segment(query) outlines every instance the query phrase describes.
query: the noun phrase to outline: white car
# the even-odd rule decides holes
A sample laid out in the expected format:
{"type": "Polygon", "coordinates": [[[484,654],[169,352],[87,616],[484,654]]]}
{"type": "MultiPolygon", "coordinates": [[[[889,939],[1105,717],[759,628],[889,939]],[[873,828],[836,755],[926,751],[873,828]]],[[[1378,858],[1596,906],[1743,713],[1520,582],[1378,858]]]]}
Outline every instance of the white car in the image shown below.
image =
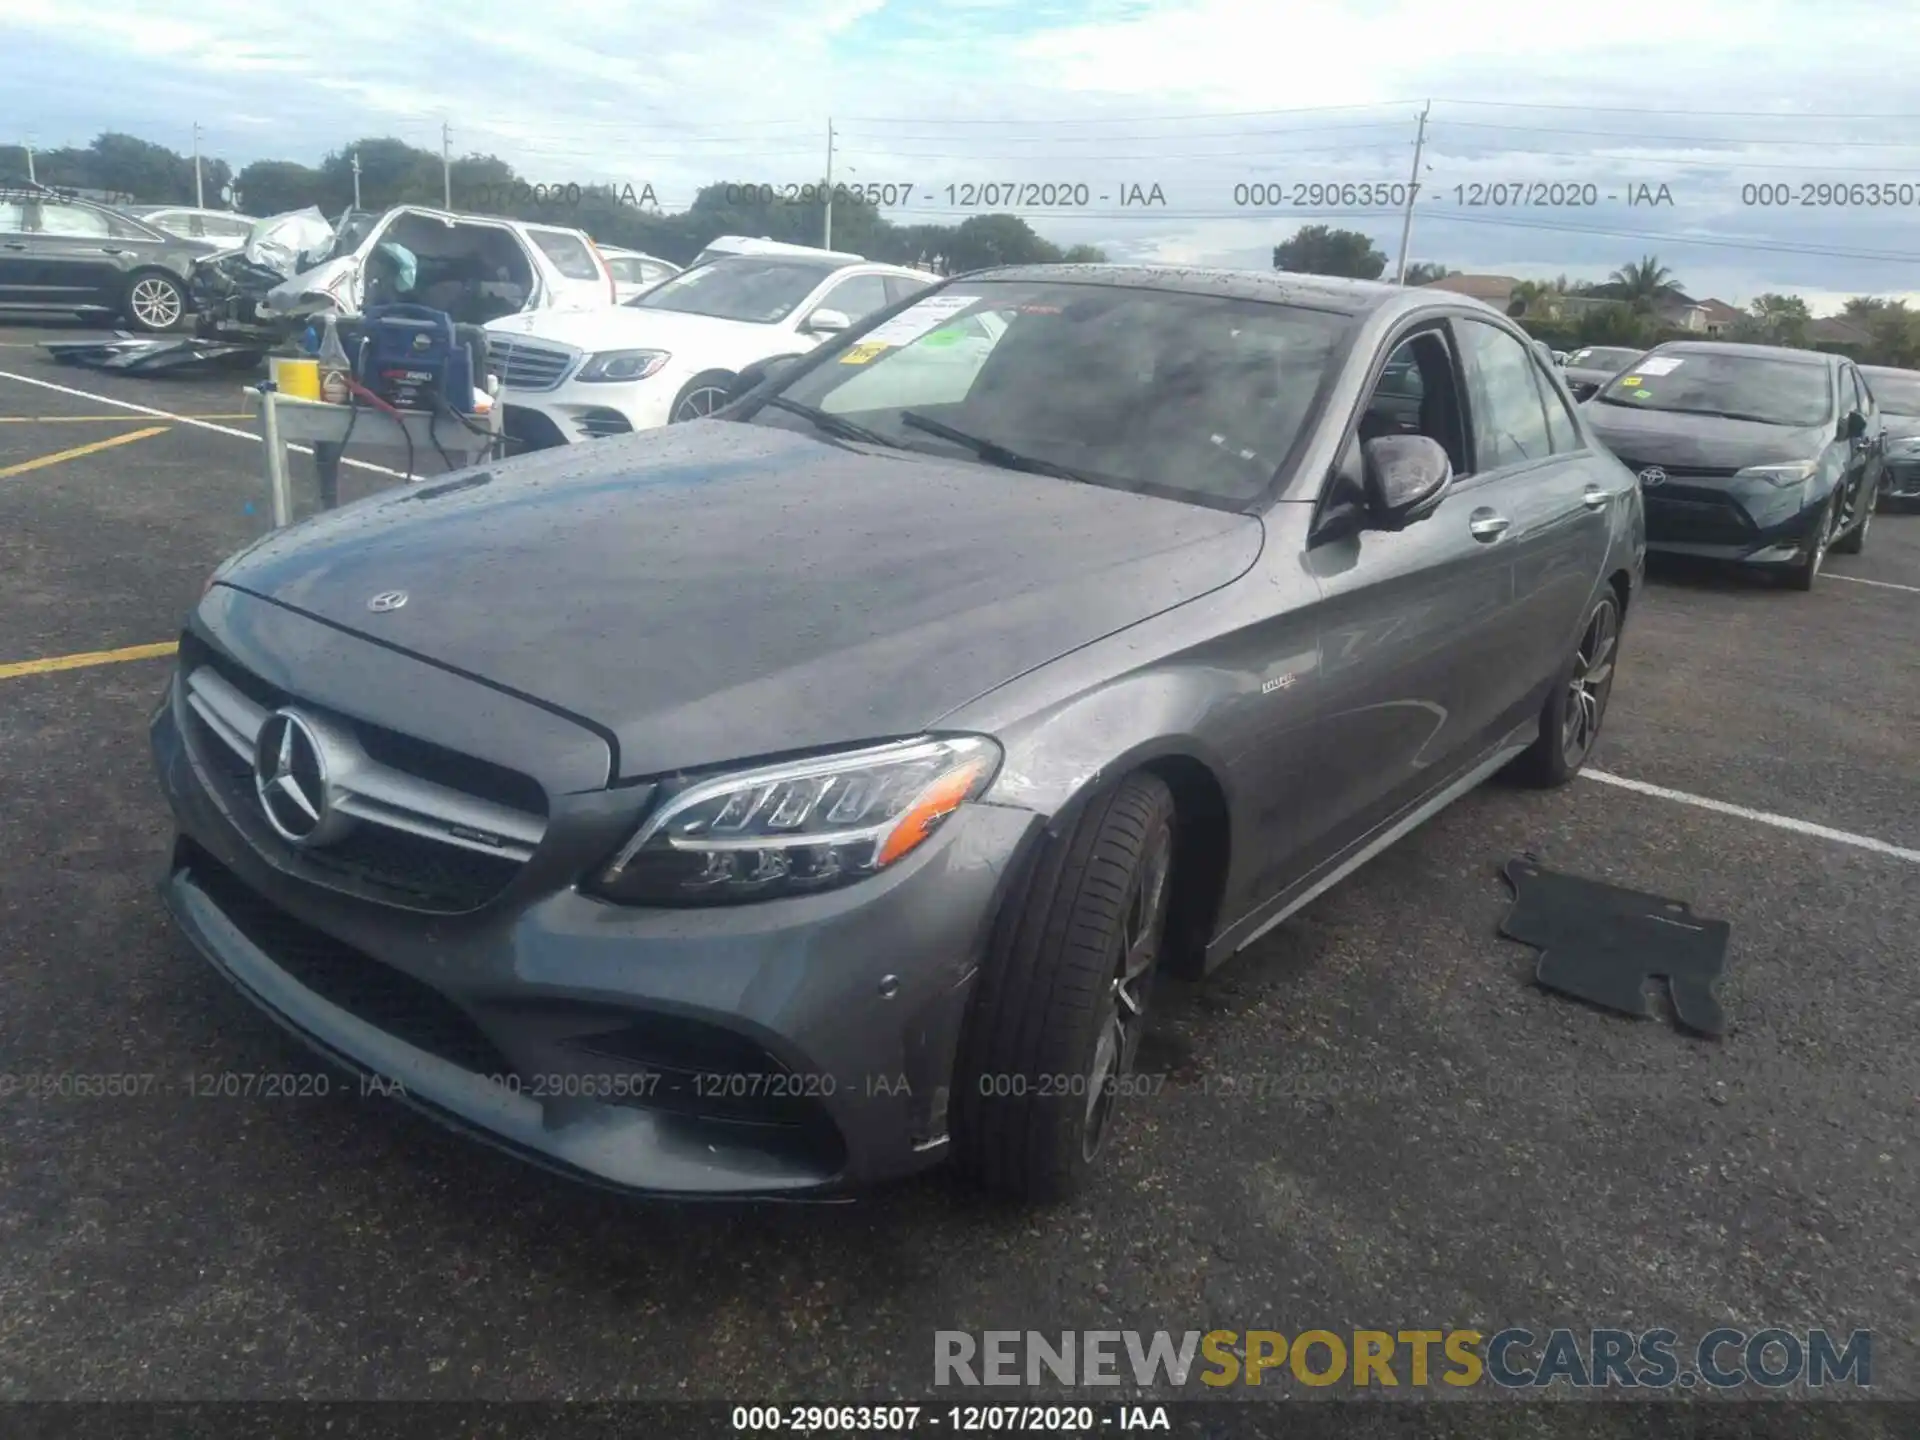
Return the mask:
{"type": "Polygon", "coordinates": [[[246,240],[257,218],[229,211],[152,205],[124,206],[124,211],[147,224],[172,234],[195,239],[210,239],[236,245],[246,240]]]}
{"type": "Polygon", "coordinates": [[[930,276],[898,266],[826,257],[781,254],[729,257],[695,265],[625,305],[589,311],[541,312],[504,318],[488,324],[490,370],[501,378],[506,433],[526,448],[543,448],[651,428],[706,416],[725,402],[731,380],[750,363],[807,352],[824,339],[936,283],[930,276]]]}
{"type": "Polygon", "coordinates": [[[663,281],[681,272],[680,266],[643,252],[608,246],[597,246],[613,278],[617,301],[624,305],[663,281]]]}
{"type": "Polygon", "coordinates": [[[361,314],[368,306],[406,301],[446,312],[457,322],[476,324],[517,312],[582,307],[613,310],[616,302],[615,281],[595,245],[583,231],[564,227],[455,213],[421,206],[401,206],[381,212],[348,212],[335,227],[333,245],[310,267],[270,290],[259,305],[262,318],[296,317],[327,312],[361,314]],[[410,269],[394,262],[396,253],[410,260],[410,269]]]}

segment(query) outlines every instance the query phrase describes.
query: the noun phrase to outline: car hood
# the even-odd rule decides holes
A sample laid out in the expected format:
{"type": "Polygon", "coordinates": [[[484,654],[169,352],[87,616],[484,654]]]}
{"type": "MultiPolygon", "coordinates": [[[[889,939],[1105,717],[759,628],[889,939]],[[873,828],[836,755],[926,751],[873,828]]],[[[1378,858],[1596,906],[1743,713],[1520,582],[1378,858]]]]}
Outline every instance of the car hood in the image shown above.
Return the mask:
{"type": "Polygon", "coordinates": [[[1563,374],[1570,383],[1585,383],[1597,386],[1605,385],[1616,375],[1622,373],[1617,369],[1574,366],[1563,368],[1563,374]]]}
{"type": "Polygon", "coordinates": [[[356,254],[339,257],[295,274],[269,290],[261,304],[270,314],[297,315],[316,309],[331,309],[336,307],[327,292],[341,277],[352,273],[360,264],[356,254]]]}
{"type": "Polygon", "coordinates": [[[1751,465],[1788,462],[1817,458],[1834,436],[1831,425],[1797,428],[1693,414],[1627,408],[1594,400],[1581,407],[1600,439],[1620,458],[1631,464],[1707,470],[1734,470],[1751,465]]]}
{"type": "Polygon", "coordinates": [[[536,454],[381,494],[270,536],[229,563],[220,582],[566,712],[610,734],[622,777],[663,774],[720,762],[917,733],[974,697],[1056,657],[1234,580],[1255,562],[1264,530],[1255,517],[919,454],[858,451],[771,426],[705,421],[536,454]],[[373,614],[370,598],[395,589],[409,594],[402,607],[373,614]]]}
{"type": "Polygon", "coordinates": [[[779,326],[748,323],[662,310],[649,310],[611,303],[590,307],[542,310],[503,318],[487,323],[489,333],[530,338],[574,347],[587,352],[629,348],[673,348],[695,345],[710,347],[757,339],[772,350],[778,342],[791,350],[796,337],[779,326]]]}
{"type": "Polygon", "coordinates": [[[1886,437],[1890,439],[1920,436],[1920,416],[1899,415],[1882,412],[1883,427],[1886,437]]]}

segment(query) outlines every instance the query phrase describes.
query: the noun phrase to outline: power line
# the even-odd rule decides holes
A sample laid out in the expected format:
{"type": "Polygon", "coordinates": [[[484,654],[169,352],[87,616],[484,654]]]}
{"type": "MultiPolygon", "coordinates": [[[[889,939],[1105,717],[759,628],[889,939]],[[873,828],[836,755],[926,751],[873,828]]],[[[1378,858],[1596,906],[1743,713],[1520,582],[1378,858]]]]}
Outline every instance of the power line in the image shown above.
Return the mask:
{"type": "Polygon", "coordinates": [[[1656,110],[1640,107],[1557,104],[1486,100],[1436,99],[1435,104],[1498,108],[1633,114],[1738,118],[1762,118],[1804,120],[1920,120],[1920,114],[1753,111],[1718,110],[1656,110]]]}
{"type": "MultiPolygon", "coordinates": [[[[1249,128],[1212,132],[1185,132],[1177,134],[1109,134],[1044,137],[1048,144],[1077,144],[1143,140],[1183,141],[1204,138],[1242,139],[1300,134],[1325,134],[1341,131],[1390,129],[1404,133],[1408,122],[1393,120],[1275,128],[1249,128]]],[[[880,137],[889,140],[929,140],[951,142],[961,138],[950,134],[925,134],[903,133],[888,130],[880,137]]],[[[993,143],[1011,143],[1026,140],[1040,141],[1042,137],[996,135],[991,138],[993,143]]]]}
{"type": "Polygon", "coordinates": [[[1196,120],[1246,118],[1399,108],[1420,103],[1414,100],[1388,101],[1230,112],[1216,111],[1179,115],[1105,116],[1043,119],[963,118],[932,120],[925,116],[862,116],[846,117],[850,123],[895,124],[932,123],[948,125],[1052,125],[1130,123],[1179,123],[1196,120]]]}
{"type": "Polygon", "coordinates": [[[1770,137],[1748,138],[1728,136],[1664,135],[1623,132],[1451,120],[1442,120],[1441,124],[1449,128],[1465,128],[1541,134],[1580,135],[1643,141],[1670,141],[1712,145],[1809,146],[1828,149],[1841,148],[1880,148],[1911,149],[1920,148],[1920,142],[1864,141],[1833,138],[1792,140],[1770,137]]]}

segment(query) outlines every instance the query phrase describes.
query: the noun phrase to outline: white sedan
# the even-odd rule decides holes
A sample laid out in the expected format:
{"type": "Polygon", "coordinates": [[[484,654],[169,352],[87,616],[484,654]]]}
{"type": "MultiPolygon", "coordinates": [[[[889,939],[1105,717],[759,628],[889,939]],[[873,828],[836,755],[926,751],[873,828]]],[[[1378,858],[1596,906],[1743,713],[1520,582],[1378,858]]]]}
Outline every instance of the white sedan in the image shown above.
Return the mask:
{"type": "Polygon", "coordinates": [[[541,448],[635,431],[706,416],[725,402],[728,386],[741,369],[757,361],[805,353],[826,338],[935,283],[934,277],[901,267],[833,257],[772,255],[728,257],[693,266],[627,304],[590,310],[550,311],[506,317],[488,324],[490,369],[501,378],[506,433],[528,448],[541,448]]]}

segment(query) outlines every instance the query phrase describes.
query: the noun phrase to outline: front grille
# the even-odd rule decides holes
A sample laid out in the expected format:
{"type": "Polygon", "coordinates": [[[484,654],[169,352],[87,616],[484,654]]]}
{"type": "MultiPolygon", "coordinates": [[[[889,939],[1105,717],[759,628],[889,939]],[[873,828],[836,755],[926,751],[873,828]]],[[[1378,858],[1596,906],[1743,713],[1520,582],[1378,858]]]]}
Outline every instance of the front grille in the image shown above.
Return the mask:
{"type": "Polygon", "coordinates": [[[1649,541],[1686,544],[1743,544],[1755,538],[1756,531],[1747,513],[1729,498],[1711,496],[1698,492],[1684,496],[1666,494],[1665,486],[1644,492],[1647,532],[1649,541]]]}
{"type": "Polygon", "coordinates": [[[633,428],[627,417],[619,411],[607,408],[593,408],[578,415],[577,423],[581,431],[589,438],[602,438],[631,433],[633,428]]]}
{"type": "Polygon", "coordinates": [[[405,807],[383,801],[368,809],[348,809],[358,822],[342,836],[323,845],[290,845],[265,822],[247,735],[236,733],[205,700],[219,693],[195,678],[211,671],[260,712],[280,708],[290,697],[190,635],[180,649],[190,698],[181,719],[194,752],[249,841],[284,869],[312,882],[386,904],[435,913],[465,913],[491,902],[515,879],[544,831],[545,794],[532,778],[380,727],[354,726],[354,738],[383,778],[375,794],[426,797],[405,807]],[[464,822],[477,802],[486,824],[510,828],[493,816],[506,815],[520,830],[508,836],[464,822]]]}
{"type": "Polygon", "coordinates": [[[488,368],[499,377],[502,385],[506,390],[545,391],[557,388],[581,357],[578,352],[525,339],[495,335],[488,338],[488,368]]]}
{"type": "Polygon", "coordinates": [[[1736,468],[1690,467],[1677,467],[1657,461],[1631,459],[1616,451],[1616,457],[1636,474],[1648,468],[1659,468],[1664,470],[1671,481],[1683,483],[1692,480],[1722,480],[1731,478],[1739,472],[1736,468]]]}
{"type": "Polygon", "coordinates": [[[183,840],[179,859],[191,880],[256,948],[300,985],[366,1023],[406,1043],[474,1073],[490,1076],[512,1074],[512,1065],[465,1011],[435,989],[296,919],[265,899],[198,846],[183,840]]]}

